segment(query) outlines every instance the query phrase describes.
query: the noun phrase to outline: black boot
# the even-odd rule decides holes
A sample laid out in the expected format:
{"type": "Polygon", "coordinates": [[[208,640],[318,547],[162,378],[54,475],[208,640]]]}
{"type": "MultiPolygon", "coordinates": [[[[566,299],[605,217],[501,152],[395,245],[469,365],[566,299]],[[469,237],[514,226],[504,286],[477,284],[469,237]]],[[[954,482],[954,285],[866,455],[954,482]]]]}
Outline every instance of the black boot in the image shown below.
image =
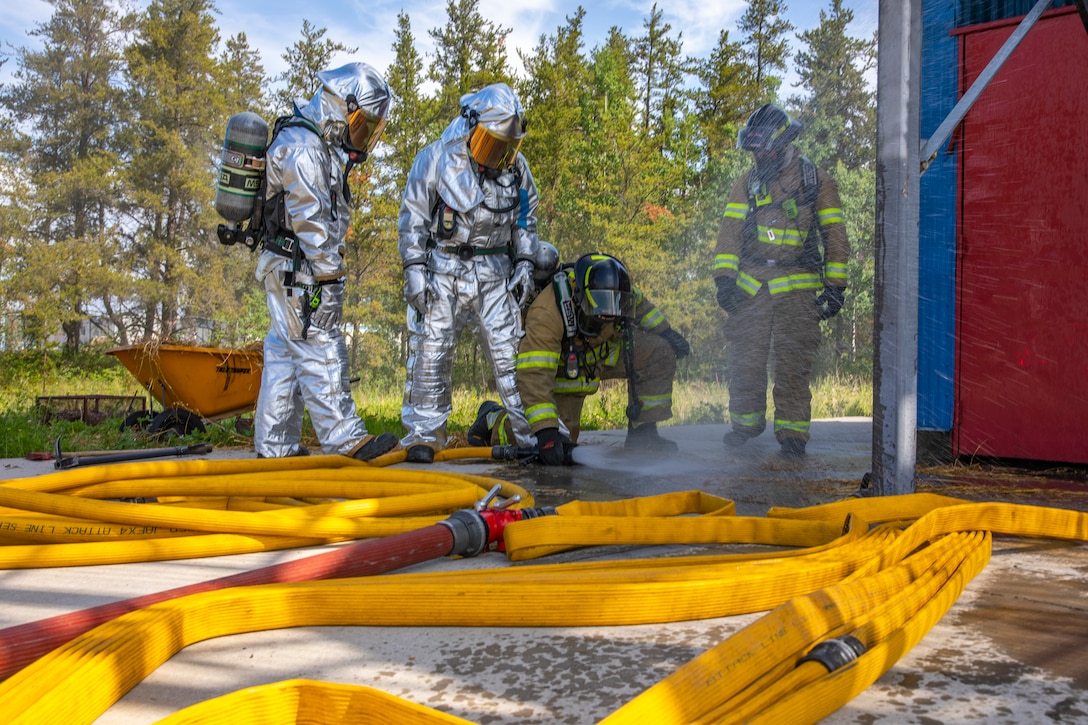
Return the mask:
{"type": "Polygon", "coordinates": [[[395,434],[386,432],[376,436],[370,436],[353,452],[351,457],[355,458],[356,460],[367,461],[391,451],[399,444],[399,440],[395,434]]]}
{"type": "Polygon", "coordinates": [[[406,462],[423,463],[433,463],[435,455],[434,449],[426,444],[415,444],[407,448],[406,457],[406,462]]]}
{"type": "Polygon", "coordinates": [[[468,445],[476,447],[491,447],[492,433],[488,420],[490,414],[503,410],[497,402],[488,400],[483,402],[480,406],[475,420],[468,430],[466,437],[468,445]]]}
{"type": "Polygon", "coordinates": [[[626,448],[639,448],[660,453],[677,453],[678,447],[675,442],[661,437],[658,432],[656,423],[642,423],[636,427],[629,429],[624,446],[626,448]]]}
{"type": "Polygon", "coordinates": [[[805,459],[806,455],[806,442],[798,438],[785,438],[780,443],[780,457],[785,460],[790,461],[801,461],[805,459]]]}

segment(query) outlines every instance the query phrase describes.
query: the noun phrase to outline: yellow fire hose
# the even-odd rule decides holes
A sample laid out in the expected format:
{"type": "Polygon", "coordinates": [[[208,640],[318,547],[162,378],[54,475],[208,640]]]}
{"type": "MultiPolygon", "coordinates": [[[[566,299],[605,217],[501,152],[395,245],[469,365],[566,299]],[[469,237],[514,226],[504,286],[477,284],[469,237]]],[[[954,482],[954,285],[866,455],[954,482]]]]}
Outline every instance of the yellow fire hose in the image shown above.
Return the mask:
{"type": "MultiPolygon", "coordinates": [[[[181,597],[123,615],[69,641],[0,683],[0,721],[7,723],[90,723],[176,652],[193,643],[220,636],[287,627],[327,625],[480,627],[479,613],[496,601],[525,614],[519,624],[533,627],[642,624],[711,618],[768,610],[767,614],[636,697],[603,721],[608,723],[813,722],[841,707],[892,667],[943,615],[989,559],[991,534],[1088,541],[1088,513],[997,503],[978,504],[928,495],[857,499],[798,510],[772,509],[767,518],[737,517],[732,503],[696,491],[615,502],[574,502],[557,508],[558,515],[519,521],[506,527],[504,542],[509,559],[526,560],[585,545],[753,543],[787,548],[770,552],[524,566],[459,572],[405,574],[233,588],[181,597]]],[[[23,543],[50,540],[41,530],[24,531],[0,549],[0,566],[28,565],[33,559],[84,564],[122,560],[117,550],[179,546],[178,557],[241,551],[243,538],[260,550],[347,538],[368,538],[431,524],[479,499],[495,482],[530,505],[532,496],[510,484],[480,477],[390,470],[330,457],[251,461],[159,461],[84,468],[0,485],[0,530],[9,519],[24,528],[156,528],[145,539],[130,533],[84,534],[78,543],[23,543]],[[138,496],[171,502],[136,505],[98,499],[138,496]],[[263,505],[268,510],[230,511],[226,499],[263,505]]],[[[216,698],[178,712],[163,723],[444,723],[465,721],[369,688],[291,680],[216,698]]]]}

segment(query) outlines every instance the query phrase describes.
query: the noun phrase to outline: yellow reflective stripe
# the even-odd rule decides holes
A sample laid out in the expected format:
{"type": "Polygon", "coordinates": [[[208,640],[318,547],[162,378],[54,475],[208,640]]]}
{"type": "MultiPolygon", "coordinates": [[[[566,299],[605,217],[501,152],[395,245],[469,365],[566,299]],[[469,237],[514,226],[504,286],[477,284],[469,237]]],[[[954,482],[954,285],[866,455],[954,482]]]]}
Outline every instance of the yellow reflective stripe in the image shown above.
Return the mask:
{"type": "Polygon", "coordinates": [[[848,277],[846,264],[842,263],[827,262],[825,269],[825,276],[830,279],[842,280],[845,283],[848,277]]]}
{"type": "Polygon", "coordinates": [[[526,418],[531,425],[546,420],[558,420],[558,414],[556,405],[548,402],[526,408],[526,418]]]}
{"type": "Polygon", "coordinates": [[[812,289],[821,289],[823,284],[818,275],[813,273],[804,273],[783,277],[775,278],[767,282],[769,292],[773,295],[795,290],[812,289]]]}
{"type": "Polygon", "coordinates": [[[824,226],[835,223],[844,223],[844,216],[841,208],[828,208],[819,210],[817,214],[821,226],[824,226]]]}
{"type": "Polygon", "coordinates": [[[505,423],[509,415],[504,411],[495,424],[498,425],[499,435],[499,445],[507,445],[511,444],[505,423]]]}
{"type": "Polygon", "coordinates": [[[810,428],[810,423],[807,421],[790,421],[778,419],[776,417],[774,424],[775,430],[789,430],[802,433],[808,433],[810,428]]]}
{"type": "Polygon", "coordinates": [[[599,379],[587,380],[575,380],[557,379],[554,390],[558,394],[581,394],[590,395],[594,394],[598,391],[600,384],[599,379]]]}
{"type": "Polygon", "coordinates": [[[713,269],[716,271],[721,270],[737,271],[739,267],[739,256],[732,254],[720,254],[715,257],[713,269]]]}
{"type": "Polygon", "coordinates": [[[742,289],[750,295],[754,296],[762,286],[762,284],[759,280],[744,272],[738,273],[737,286],[742,289]]]}
{"type": "Polygon", "coordinates": [[[638,324],[643,330],[652,330],[664,321],[664,314],[656,307],[651,310],[642,318],[638,324]]]}
{"type": "Polygon", "coordinates": [[[649,396],[643,395],[638,395],[638,399],[642,403],[644,408],[649,409],[653,409],[667,407],[671,406],[672,398],[671,394],[649,396]]]}
{"type": "Polygon", "coordinates": [[[724,215],[726,217],[740,220],[744,220],[747,215],[748,207],[747,203],[738,203],[734,202],[727,205],[724,215]]]}
{"type": "Polygon", "coordinates": [[[750,428],[761,427],[765,425],[765,411],[761,411],[749,414],[737,414],[730,412],[730,421],[733,425],[737,425],[750,428]]]}
{"type": "Polygon", "coordinates": [[[516,361],[516,369],[554,368],[558,367],[561,361],[561,354],[551,351],[528,351],[518,354],[516,361]]]}
{"type": "Polygon", "coordinates": [[[803,242],[801,231],[794,229],[777,228],[761,226],[757,226],[757,237],[759,241],[768,244],[782,246],[801,246],[803,242]]]}

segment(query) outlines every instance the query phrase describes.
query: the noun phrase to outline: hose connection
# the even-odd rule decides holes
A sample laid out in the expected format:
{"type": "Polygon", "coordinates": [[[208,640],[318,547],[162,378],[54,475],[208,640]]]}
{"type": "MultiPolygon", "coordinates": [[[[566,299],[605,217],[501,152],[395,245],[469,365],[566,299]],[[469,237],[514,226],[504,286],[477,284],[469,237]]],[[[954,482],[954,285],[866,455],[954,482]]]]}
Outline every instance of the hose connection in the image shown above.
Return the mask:
{"type": "Polygon", "coordinates": [[[530,458],[538,453],[536,447],[521,447],[511,444],[512,445],[493,446],[491,450],[491,456],[493,460],[510,461],[530,458]]]}
{"type": "Polygon", "coordinates": [[[799,665],[805,662],[811,661],[820,662],[830,673],[855,660],[866,652],[866,647],[859,639],[851,635],[846,635],[842,637],[830,639],[817,644],[812,650],[799,661],[799,665]]]}
{"type": "Polygon", "coordinates": [[[494,547],[498,552],[506,551],[503,536],[506,526],[513,522],[557,514],[555,507],[533,507],[518,509],[509,508],[521,500],[519,495],[499,500],[498,495],[501,489],[501,484],[496,484],[483,499],[477,502],[471,510],[461,510],[454,513],[447,519],[438,523],[448,528],[453,535],[454,542],[448,555],[470,557],[474,557],[494,547]]]}

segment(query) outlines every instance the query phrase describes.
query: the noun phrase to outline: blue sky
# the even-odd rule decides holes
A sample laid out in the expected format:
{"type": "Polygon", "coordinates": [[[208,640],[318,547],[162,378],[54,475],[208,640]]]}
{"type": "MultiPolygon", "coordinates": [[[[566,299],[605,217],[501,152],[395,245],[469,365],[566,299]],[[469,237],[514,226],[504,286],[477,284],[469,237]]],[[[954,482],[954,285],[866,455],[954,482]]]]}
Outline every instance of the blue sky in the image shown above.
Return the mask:
{"type": "MultiPolygon", "coordinates": [[[[383,71],[393,59],[392,46],[398,12],[408,13],[417,48],[427,62],[432,48],[429,30],[445,25],[447,0],[263,0],[217,0],[218,26],[224,39],[241,31],[260,52],[267,75],[273,76],[284,70],[283,51],[299,38],[304,18],[317,27],[326,27],[328,38],[359,49],[355,56],[339,58],[335,61],[363,60],[383,71]]],[[[521,67],[515,51],[531,52],[542,35],[552,35],[581,4],[586,10],[584,26],[587,51],[603,42],[611,26],[619,26],[627,36],[636,37],[644,32],[643,23],[654,4],[653,0],[480,0],[478,6],[483,16],[510,30],[511,65],[520,72],[521,67]]],[[[719,32],[726,28],[734,39],[741,37],[735,27],[746,6],[745,0],[657,0],[665,19],[672,27],[674,38],[680,32],[685,56],[706,57],[716,44],[719,32]]],[[[0,11],[0,40],[7,55],[13,46],[38,47],[37,40],[26,33],[49,19],[54,7],[44,0],[8,0],[0,11]]],[[[828,9],[830,0],[787,0],[789,18],[799,32],[819,24],[819,11],[828,9]]],[[[877,29],[878,0],[844,0],[844,6],[854,11],[853,37],[867,37],[877,29]]],[[[9,81],[16,62],[10,59],[0,70],[0,82],[9,81]]],[[[791,94],[793,78],[786,78],[785,96],[791,94]]],[[[148,0],[137,0],[138,6],[146,6],[148,0]]]]}

